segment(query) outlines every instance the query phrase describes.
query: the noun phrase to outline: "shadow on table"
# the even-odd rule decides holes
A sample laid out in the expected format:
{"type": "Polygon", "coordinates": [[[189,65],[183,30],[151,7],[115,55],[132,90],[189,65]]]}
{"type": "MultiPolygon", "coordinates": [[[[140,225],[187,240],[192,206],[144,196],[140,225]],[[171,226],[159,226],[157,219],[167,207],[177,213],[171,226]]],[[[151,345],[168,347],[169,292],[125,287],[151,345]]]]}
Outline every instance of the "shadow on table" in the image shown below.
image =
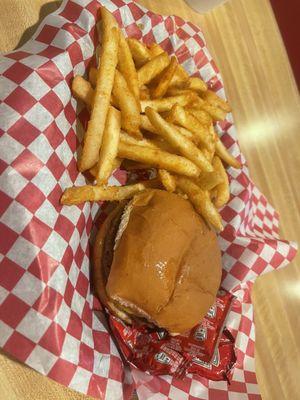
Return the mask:
{"type": "Polygon", "coordinates": [[[40,10],[39,16],[39,20],[33,25],[27,28],[22,35],[19,41],[14,50],[15,50],[22,46],[30,39],[37,29],[44,18],[51,13],[58,9],[61,3],[61,1],[53,1],[43,5],[40,10]]]}

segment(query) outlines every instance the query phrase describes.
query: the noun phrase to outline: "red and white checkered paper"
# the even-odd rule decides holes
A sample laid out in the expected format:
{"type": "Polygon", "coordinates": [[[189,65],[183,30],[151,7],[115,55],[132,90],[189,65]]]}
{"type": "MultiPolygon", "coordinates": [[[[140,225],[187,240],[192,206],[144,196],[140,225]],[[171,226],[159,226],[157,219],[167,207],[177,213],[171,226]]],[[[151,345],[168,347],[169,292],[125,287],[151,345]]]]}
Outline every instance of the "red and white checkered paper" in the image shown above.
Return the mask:
{"type": "MultiPolygon", "coordinates": [[[[90,62],[94,62],[93,55],[98,41],[95,26],[98,7],[103,5],[113,12],[126,34],[141,39],[147,43],[155,41],[171,54],[175,53],[179,61],[190,74],[199,75],[220,95],[224,96],[222,81],[215,65],[206,47],[203,35],[199,28],[175,16],[163,17],[153,13],[128,0],[65,0],[60,9],[46,18],[32,39],[20,49],[0,58],[1,97],[0,106],[0,169],[1,173],[0,194],[0,345],[6,352],[45,375],[71,388],[95,397],[109,399],[129,399],[135,388],[140,399],[256,400],[260,398],[254,368],[254,335],[253,312],[250,295],[252,284],[257,276],[285,265],[296,255],[296,245],[278,238],[278,215],[251,181],[237,142],[236,134],[231,114],[225,122],[217,124],[217,129],[229,151],[243,163],[243,170],[229,169],[232,196],[228,204],[221,212],[225,228],[218,239],[223,253],[224,287],[238,296],[226,324],[236,338],[237,362],[231,385],[193,376],[189,376],[181,381],[168,376],[154,377],[124,366],[110,333],[99,303],[90,291],[89,276],[89,238],[96,215],[100,209],[100,220],[106,216],[98,204],[64,207],[59,204],[59,198],[66,187],[85,184],[85,179],[76,169],[76,158],[88,112],[71,97],[70,83],[74,75],[85,73],[90,62]]],[[[115,184],[122,180],[121,172],[116,172],[110,183],[115,184]]]]}

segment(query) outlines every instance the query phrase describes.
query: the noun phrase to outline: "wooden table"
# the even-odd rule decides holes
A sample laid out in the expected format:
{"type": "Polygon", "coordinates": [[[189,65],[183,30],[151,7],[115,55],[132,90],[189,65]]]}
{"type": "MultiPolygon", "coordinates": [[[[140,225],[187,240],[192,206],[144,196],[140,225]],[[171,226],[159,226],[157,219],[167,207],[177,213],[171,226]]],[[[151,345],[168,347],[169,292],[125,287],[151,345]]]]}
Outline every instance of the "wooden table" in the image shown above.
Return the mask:
{"type": "MultiPolygon", "coordinates": [[[[300,192],[299,188],[300,176],[300,109],[299,96],[282,41],[268,0],[230,0],[224,5],[204,16],[195,13],[181,0],[166,1],[156,0],[141,0],[140,3],[156,12],[164,14],[176,14],[199,25],[203,29],[210,50],[223,76],[227,95],[232,106],[241,146],[248,161],[253,180],[281,214],[281,236],[300,242],[300,192]]],[[[300,284],[299,255],[296,261],[281,271],[271,273],[258,279],[255,284],[253,296],[256,326],[256,366],[260,389],[264,399],[275,400],[295,400],[300,398],[300,381],[299,377],[300,363],[300,284]]],[[[0,354],[0,399],[14,400],[89,399],[41,376],[35,372],[0,354]]],[[[1,0],[0,29],[0,51],[8,51],[28,40],[36,28],[39,20],[56,8],[59,2],[44,0],[1,0]]]]}

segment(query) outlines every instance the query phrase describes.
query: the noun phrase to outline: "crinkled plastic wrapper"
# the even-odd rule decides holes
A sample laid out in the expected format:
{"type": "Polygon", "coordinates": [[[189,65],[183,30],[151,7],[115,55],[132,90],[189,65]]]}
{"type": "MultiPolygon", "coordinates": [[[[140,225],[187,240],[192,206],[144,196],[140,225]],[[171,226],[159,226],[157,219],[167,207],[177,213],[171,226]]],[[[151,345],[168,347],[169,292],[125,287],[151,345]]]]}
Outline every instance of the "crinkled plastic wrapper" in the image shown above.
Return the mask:
{"type": "MultiPolygon", "coordinates": [[[[209,53],[201,29],[178,17],[157,15],[128,0],[75,0],[63,2],[60,8],[44,20],[32,39],[20,49],[1,57],[0,66],[1,91],[0,114],[0,165],[1,169],[0,194],[1,220],[0,263],[0,344],[5,352],[50,378],[69,387],[92,396],[109,399],[130,399],[135,388],[140,399],[182,399],[193,398],[209,400],[224,398],[260,398],[254,370],[254,337],[253,311],[250,295],[252,284],[258,275],[286,265],[296,254],[295,244],[280,240],[278,234],[278,215],[250,179],[245,160],[240,152],[231,113],[216,129],[230,152],[243,163],[242,170],[228,169],[231,192],[230,202],[221,210],[225,230],[218,237],[223,256],[223,274],[222,287],[235,296],[225,325],[235,339],[236,359],[231,384],[198,376],[200,365],[191,364],[188,375],[182,380],[170,375],[154,376],[124,364],[99,303],[90,291],[89,239],[95,232],[97,224],[105,219],[107,204],[86,204],[64,208],[58,203],[63,190],[71,185],[84,185],[85,177],[77,172],[76,161],[88,115],[86,109],[71,96],[70,83],[74,75],[85,75],[89,65],[95,63],[94,54],[98,41],[96,30],[97,9],[103,5],[113,12],[126,34],[148,43],[156,41],[170,54],[175,54],[189,74],[202,77],[215,92],[224,97],[223,85],[218,71],[209,53]]],[[[124,183],[124,176],[117,170],[109,184],[124,183]]]]}

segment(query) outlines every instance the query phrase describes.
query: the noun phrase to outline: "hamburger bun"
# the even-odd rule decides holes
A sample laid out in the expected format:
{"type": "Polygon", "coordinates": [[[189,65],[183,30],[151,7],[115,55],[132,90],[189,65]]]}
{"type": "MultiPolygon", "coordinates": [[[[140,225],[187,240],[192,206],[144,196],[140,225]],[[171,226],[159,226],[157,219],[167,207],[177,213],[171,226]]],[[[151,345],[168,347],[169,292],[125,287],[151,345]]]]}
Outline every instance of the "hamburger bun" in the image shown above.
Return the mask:
{"type": "Polygon", "coordinates": [[[196,212],[188,201],[177,195],[160,190],[147,190],[138,194],[128,203],[119,205],[108,217],[99,231],[94,248],[94,282],[95,290],[103,304],[127,323],[134,321],[147,321],[174,334],[186,332],[199,323],[215,300],[221,278],[221,256],[217,241],[216,235],[196,212]]]}

